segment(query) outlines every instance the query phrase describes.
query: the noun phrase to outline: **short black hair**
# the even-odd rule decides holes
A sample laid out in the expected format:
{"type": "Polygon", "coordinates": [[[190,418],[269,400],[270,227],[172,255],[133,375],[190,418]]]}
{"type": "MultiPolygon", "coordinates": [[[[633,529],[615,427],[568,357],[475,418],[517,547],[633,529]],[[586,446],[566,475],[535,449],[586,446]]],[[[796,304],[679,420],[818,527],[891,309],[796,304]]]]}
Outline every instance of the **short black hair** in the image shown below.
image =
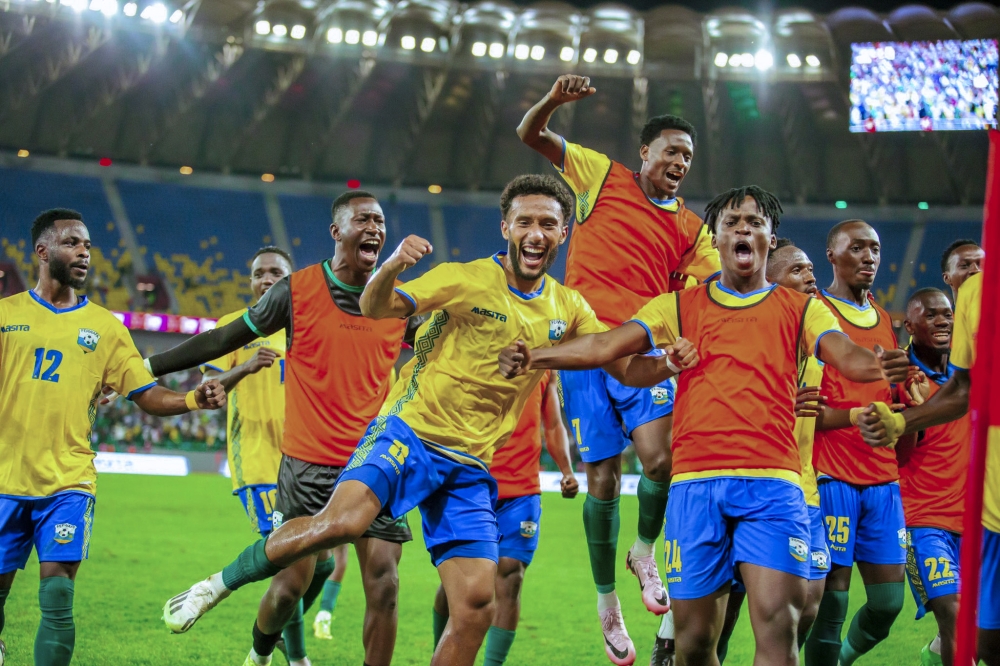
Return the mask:
{"type": "Polygon", "coordinates": [[[573,214],[574,204],[573,198],[559,180],[550,175],[527,174],[516,177],[507,184],[500,197],[500,205],[502,218],[506,220],[511,208],[514,199],[521,196],[540,195],[547,196],[554,199],[559,203],[563,216],[563,223],[568,225],[573,214]]]}
{"type": "Polygon", "coordinates": [[[776,242],[776,246],[768,251],[768,259],[770,259],[776,251],[786,247],[795,247],[794,243],[791,239],[787,238],[778,238],[776,242]]]}
{"type": "Polygon", "coordinates": [[[923,296],[931,294],[939,294],[945,297],[946,300],[951,304],[950,300],[942,290],[932,287],[924,287],[913,292],[907,300],[906,310],[908,311],[911,306],[917,301],[921,299],[923,296]]]}
{"type": "Polygon", "coordinates": [[[288,262],[289,268],[293,268],[293,262],[289,253],[280,247],[271,245],[262,247],[256,251],[250,261],[251,263],[258,257],[262,255],[271,253],[279,255],[288,262]]]}
{"type": "Polygon", "coordinates": [[[747,197],[754,199],[761,214],[771,220],[771,232],[775,233],[780,223],[780,216],[783,212],[780,202],[775,195],[755,185],[751,185],[732,189],[717,196],[708,203],[705,210],[705,222],[714,234],[720,212],[729,207],[739,207],[747,197]]]}
{"type": "Polygon", "coordinates": [[[958,239],[949,244],[942,254],[941,261],[941,269],[942,273],[946,273],[948,270],[948,265],[951,255],[959,248],[967,245],[971,245],[981,247],[977,241],[970,239],[958,239]]]}
{"type": "Polygon", "coordinates": [[[846,226],[860,223],[870,226],[868,223],[861,219],[848,219],[837,223],[830,229],[827,236],[826,245],[827,249],[832,249],[836,238],[846,226]]]}
{"type": "Polygon", "coordinates": [[[56,221],[63,220],[72,220],[83,221],[83,217],[80,212],[66,208],[55,208],[44,211],[37,216],[32,223],[31,231],[32,247],[34,248],[37,244],[39,239],[45,232],[54,227],[56,221]]]}
{"type": "Polygon", "coordinates": [[[354,199],[364,198],[373,199],[377,201],[377,197],[371,192],[364,190],[350,190],[338,196],[333,202],[331,209],[331,216],[334,221],[339,210],[347,206],[354,199]]]}
{"type": "Polygon", "coordinates": [[[695,128],[690,122],[678,116],[670,115],[660,115],[648,119],[640,132],[640,145],[650,145],[664,130],[678,130],[688,134],[694,146],[697,142],[697,137],[695,128]]]}

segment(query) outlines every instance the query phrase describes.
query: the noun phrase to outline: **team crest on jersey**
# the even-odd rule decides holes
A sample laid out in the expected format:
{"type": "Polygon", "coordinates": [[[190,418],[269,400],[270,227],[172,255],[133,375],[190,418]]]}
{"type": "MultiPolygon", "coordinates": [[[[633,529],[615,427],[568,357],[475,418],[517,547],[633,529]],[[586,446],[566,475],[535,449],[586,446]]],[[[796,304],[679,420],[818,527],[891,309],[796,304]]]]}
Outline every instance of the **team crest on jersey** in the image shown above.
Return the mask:
{"type": "Polygon", "coordinates": [[[532,521],[520,521],[520,535],[525,538],[533,538],[537,534],[538,524],[532,521]]]}
{"type": "Polygon", "coordinates": [[[664,405],[670,400],[670,393],[666,388],[659,386],[655,386],[650,389],[650,391],[654,404],[659,405],[664,405]]]}
{"type": "Polygon", "coordinates": [[[281,526],[283,522],[283,513],[276,511],[272,511],[272,529],[276,529],[275,530],[281,526]]]}
{"type": "Polygon", "coordinates": [[[77,343],[83,349],[84,353],[88,353],[96,351],[96,348],[101,336],[95,330],[84,328],[80,328],[79,331],[77,343]]]}
{"type": "Polygon", "coordinates": [[[899,540],[900,546],[905,549],[907,546],[907,533],[904,527],[896,532],[899,540]]]}
{"type": "Polygon", "coordinates": [[[829,569],[829,556],[827,552],[823,551],[813,551],[811,554],[812,566],[818,570],[825,571],[829,569]]]}
{"type": "Polygon", "coordinates": [[[567,328],[567,321],[559,319],[555,319],[550,321],[549,338],[551,340],[561,340],[567,328]]]}
{"type": "Polygon", "coordinates": [[[804,540],[798,538],[790,537],[789,540],[789,552],[797,561],[806,562],[809,555],[809,548],[807,544],[804,540]]]}
{"type": "Polygon", "coordinates": [[[64,523],[55,525],[55,535],[54,539],[57,543],[66,544],[72,542],[77,528],[74,524],[64,523]]]}

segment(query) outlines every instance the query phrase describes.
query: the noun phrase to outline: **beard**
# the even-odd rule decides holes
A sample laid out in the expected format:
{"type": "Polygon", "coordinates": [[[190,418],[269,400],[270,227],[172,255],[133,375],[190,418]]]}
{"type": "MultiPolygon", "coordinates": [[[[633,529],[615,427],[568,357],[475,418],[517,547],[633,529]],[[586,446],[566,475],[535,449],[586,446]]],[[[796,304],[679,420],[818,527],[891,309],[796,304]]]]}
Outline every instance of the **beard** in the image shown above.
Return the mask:
{"type": "Polygon", "coordinates": [[[85,286],[86,278],[75,278],[72,273],[70,264],[54,256],[49,258],[49,272],[52,278],[64,286],[68,286],[74,289],[81,289],[85,286]]]}
{"type": "Polygon", "coordinates": [[[535,275],[525,273],[521,265],[519,247],[515,245],[513,240],[508,240],[508,254],[511,261],[512,270],[518,279],[529,281],[538,279],[547,272],[554,262],[558,253],[558,245],[548,251],[541,267],[535,275]]]}

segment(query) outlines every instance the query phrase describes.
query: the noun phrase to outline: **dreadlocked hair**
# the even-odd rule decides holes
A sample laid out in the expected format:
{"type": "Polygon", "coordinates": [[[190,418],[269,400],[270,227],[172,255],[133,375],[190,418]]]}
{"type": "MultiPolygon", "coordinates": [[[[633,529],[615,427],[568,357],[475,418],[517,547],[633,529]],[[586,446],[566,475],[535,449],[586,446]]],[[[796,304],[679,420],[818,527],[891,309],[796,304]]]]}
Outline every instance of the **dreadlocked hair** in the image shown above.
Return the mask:
{"type": "Polygon", "coordinates": [[[727,208],[740,206],[747,197],[754,199],[761,215],[771,221],[771,233],[775,233],[780,223],[780,216],[783,212],[780,202],[775,195],[755,185],[751,185],[732,189],[717,196],[708,203],[705,210],[705,221],[712,232],[716,233],[716,224],[721,213],[727,208]]]}

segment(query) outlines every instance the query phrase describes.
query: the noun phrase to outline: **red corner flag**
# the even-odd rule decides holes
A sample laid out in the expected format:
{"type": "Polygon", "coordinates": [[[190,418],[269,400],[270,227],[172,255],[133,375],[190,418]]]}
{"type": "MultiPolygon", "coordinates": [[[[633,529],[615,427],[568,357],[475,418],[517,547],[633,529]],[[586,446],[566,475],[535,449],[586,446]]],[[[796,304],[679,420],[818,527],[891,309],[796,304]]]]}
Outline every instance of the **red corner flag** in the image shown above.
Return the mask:
{"type": "MultiPolygon", "coordinates": [[[[973,430],[961,556],[962,589],[958,619],[955,664],[972,664],[976,655],[976,618],[980,588],[983,496],[989,427],[1000,427],[1000,391],[991,391],[991,377],[996,378],[1000,372],[1000,362],[995,360],[992,351],[1000,346],[1000,215],[1000,132],[992,129],[989,133],[990,146],[984,208],[983,247],[988,258],[985,262],[980,321],[977,335],[975,363],[972,369],[972,388],[970,406],[973,430]]],[[[993,483],[1000,483],[1000,479],[989,479],[993,483]]],[[[989,603],[1000,603],[999,599],[989,603]]]]}

